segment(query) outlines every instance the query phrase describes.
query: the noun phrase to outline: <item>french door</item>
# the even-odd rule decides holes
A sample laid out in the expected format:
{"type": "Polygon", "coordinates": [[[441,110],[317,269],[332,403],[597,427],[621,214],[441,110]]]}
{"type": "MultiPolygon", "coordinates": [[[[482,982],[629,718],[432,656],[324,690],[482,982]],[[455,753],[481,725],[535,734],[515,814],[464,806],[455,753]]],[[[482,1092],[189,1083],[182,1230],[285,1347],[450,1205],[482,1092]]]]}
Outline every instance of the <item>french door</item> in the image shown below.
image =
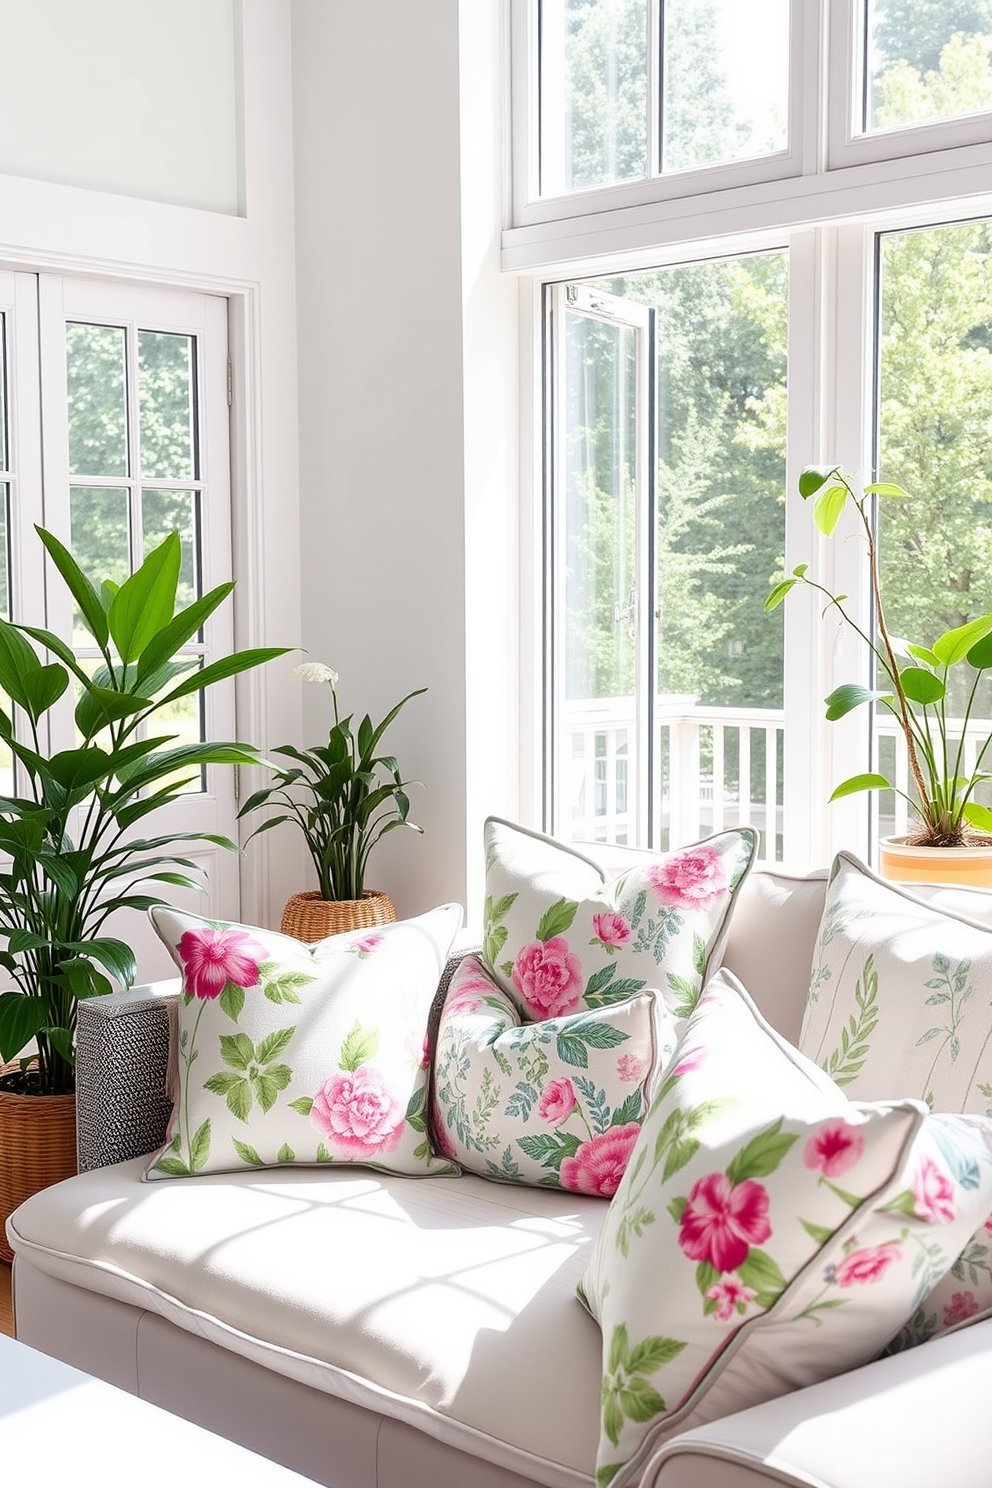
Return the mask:
{"type": "MultiPolygon", "coordinates": [[[[172,529],[179,530],[183,556],[178,600],[185,604],[232,575],[226,300],[214,296],[64,276],[0,271],[0,609],[5,616],[44,626],[70,640],[83,667],[98,658],[63,586],[48,581],[35,523],[57,534],[90,577],[121,582],[172,529]]],[[[155,833],[197,831],[237,838],[235,778],[231,768],[211,767],[154,820],[155,833]]],[[[196,860],[206,892],[169,891],[187,907],[217,917],[238,918],[239,878],[237,856],[206,842],[183,845],[183,855],[196,860]]],[[[182,738],[236,738],[233,682],[175,704],[161,730],[182,738]]],[[[135,947],[140,981],[171,975],[172,964],[143,917],[126,911],[108,930],[135,947]]],[[[233,612],[227,603],[184,650],[201,666],[233,649],[233,612]]],[[[50,722],[49,749],[73,747],[73,700],[68,694],[50,722]]],[[[0,763],[13,786],[10,757],[0,763]]]]}

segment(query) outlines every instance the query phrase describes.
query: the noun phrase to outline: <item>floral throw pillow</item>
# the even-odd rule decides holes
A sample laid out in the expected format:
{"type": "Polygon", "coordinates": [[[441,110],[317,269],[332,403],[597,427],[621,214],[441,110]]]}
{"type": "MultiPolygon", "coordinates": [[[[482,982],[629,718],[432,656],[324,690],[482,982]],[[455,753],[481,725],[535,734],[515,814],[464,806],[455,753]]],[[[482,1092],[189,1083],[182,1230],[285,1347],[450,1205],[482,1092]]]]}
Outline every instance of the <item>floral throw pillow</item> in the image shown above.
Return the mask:
{"type": "Polygon", "coordinates": [[[932,1116],[920,1101],[856,1105],[766,1024],[734,977],[722,970],[710,981],[680,1039],[600,1233],[579,1291],[603,1330],[602,1419],[596,1481],[622,1488],[638,1481],[658,1439],[868,1362],[950,1266],[992,1196],[992,1123],[983,1117],[932,1116]]]}
{"type": "MultiPolygon", "coordinates": [[[[992,929],[978,921],[934,907],[902,887],[877,877],[851,854],[840,853],[834,862],[818,938],[799,1047],[857,1099],[888,1099],[898,1093],[921,1097],[934,1109],[992,1115],[992,929]]],[[[901,1331],[896,1346],[904,1347],[992,1313],[992,1235],[985,1215],[948,1274],[901,1331]]]]}
{"type": "Polygon", "coordinates": [[[490,1178],[548,1186],[609,1198],[615,1191],[639,1132],[657,1073],[675,1047],[674,1025],[651,990],[607,1007],[534,1023],[523,1023],[515,1003],[491,980],[476,957],[467,957],[455,974],[441,1013],[433,1070],[433,1118],[436,1145],[464,1168],[490,1178]]]}
{"type": "Polygon", "coordinates": [[[757,836],[750,827],[729,831],[666,855],[637,854],[638,864],[609,882],[601,869],[578,850],[495,817],[486,822],[486,888],[483,963],[528,1019],[536,1021],[615,1004],[647,987],[659,988],[672,1014],[681,1019],[691,1012],[711,961],[722,944],[737,891],[753,862],[757,836]]]}
{"type": "Polygon", "coordinates": [[[160,906],[149,911],[153,923],[184,977],[178,1012],[178,1093],[165,1145],[151,1160],[143,1176],[156,1179],[284,1164],[362,1164],[404,1174],[455,1173],[454,1165],[432,1154],[426,1132],[427,1022],[436,987],[461,919],[461,907],[448,904],[409,921],[332,936],[312,947],[275,932],[208,920],[160,906]]]}

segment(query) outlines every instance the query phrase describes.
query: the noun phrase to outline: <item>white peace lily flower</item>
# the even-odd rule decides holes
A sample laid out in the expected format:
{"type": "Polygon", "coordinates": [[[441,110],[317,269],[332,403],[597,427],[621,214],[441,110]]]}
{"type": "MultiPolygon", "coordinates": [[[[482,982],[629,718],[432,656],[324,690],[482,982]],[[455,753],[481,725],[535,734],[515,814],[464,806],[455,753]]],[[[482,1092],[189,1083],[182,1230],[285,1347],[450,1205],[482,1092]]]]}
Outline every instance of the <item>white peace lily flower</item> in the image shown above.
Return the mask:
{"type": "Polygon", "coordinates": [[[306,682],[321,683],[329,683],[332,689],[336,688],[340,675],[332,668],[320,662],[307,662],[296,666],[293,670],[292,675],[306,682]]]}

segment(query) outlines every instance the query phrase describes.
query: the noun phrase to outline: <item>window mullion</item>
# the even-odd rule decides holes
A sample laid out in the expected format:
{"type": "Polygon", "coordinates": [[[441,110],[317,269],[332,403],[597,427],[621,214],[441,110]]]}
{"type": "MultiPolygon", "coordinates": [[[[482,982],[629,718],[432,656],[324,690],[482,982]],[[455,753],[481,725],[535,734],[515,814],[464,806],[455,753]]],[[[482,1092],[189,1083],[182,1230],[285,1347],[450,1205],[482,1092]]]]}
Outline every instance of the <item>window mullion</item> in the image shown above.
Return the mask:
{"type": "Polygon", "coordinates": [[[663,0],[649,0],[647,11],[648,40],[647,46],[646,127],[647,131],[646,172],[649,179],[659,175],[662,167],[661,152],[664,66],[663,27],[663,0]]]}

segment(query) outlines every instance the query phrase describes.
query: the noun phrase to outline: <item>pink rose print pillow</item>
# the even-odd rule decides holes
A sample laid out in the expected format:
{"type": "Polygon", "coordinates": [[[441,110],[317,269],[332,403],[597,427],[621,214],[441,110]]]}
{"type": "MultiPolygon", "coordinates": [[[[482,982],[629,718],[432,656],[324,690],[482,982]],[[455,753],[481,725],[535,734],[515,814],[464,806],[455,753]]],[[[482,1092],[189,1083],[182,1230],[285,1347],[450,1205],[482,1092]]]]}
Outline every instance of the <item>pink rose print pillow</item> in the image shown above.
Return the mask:
{"type": "Polygon", "coordinates": [[[442,1009],[434,1061],[432,1114],[435,1145],[466,1169],[494,1179],[556,1187],[609,1199],[615,1192],[639,1131],[659,1071],[675,1047],[674,1025],[655,992],[647,991],[605,1008],[534,1023],[522,1023],[518,1009],[472,955],[460,963],[442,1009]]]}
{"type": "Polygon", "coordinates": [[[659,989],[674,1017],[685,1018],[690,1013],[711,965],[718,961],[736,894],[753,861],[757,838],[752,828],[729,831],[666,855],[628,852],[635,865],[611,881],[597,864],[574,848],[494,817],[486,822],[486,892],[482,962],[527,1019],[537,1021],[610,1006],[648,987],[659,989]]]}
{"type": "Polygon", "coordinates": [[[211,921],[160,906],[149,911],[153,923],[184,977],[178,1012],[178,1093],[165,1145],[150,1160],[144,1176],[153,1179],[285,1164],[362,1164],[405,1174],[456,1173],[454,1165],[431,1152],[426,1129],[426,1032],[431,1004],[462,914],[459,905],[446,905],[410,921],[333,936],[311,947],[275,932],[211,921]]]}
{"type": "Polygon", "coordinates": [[[992,1122],[980,1116],[935,1116],[918,1100],[855,1105],[826,1075],[770,1029],[735,978],[723,970],[711,980],[685,1027],[600,1231],[579,1292],[603,1331],[602,1415],[596,1481],[623,1488],[640,1482],[655,1446],[671,1435],[865,1363],[876,1355],[952,1264],[992,1196],[992,1122]]]}

